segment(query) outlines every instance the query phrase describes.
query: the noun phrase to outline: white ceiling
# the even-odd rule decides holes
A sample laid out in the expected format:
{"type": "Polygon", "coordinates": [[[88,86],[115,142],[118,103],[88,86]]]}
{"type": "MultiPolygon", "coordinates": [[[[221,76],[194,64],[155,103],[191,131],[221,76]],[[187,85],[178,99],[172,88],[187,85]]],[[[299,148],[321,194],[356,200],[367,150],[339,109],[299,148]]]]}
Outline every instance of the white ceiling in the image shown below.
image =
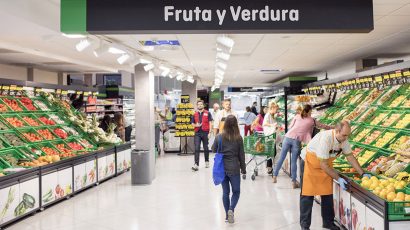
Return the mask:
{"type": "MultiPolygon", "coordinates": [[[[259,34],[241,35],[237,34],[229,35],[235,40],[235,44],[223,84],[235,86],[246,86],[263,85],[288,75],[303,75],[321,72],[337,67],[361,58],[371,57],[410,56],[410,0],[374,0],[374,8],[375,30],[368,34],[259,34]],[[262,74],[260,69],[284,69],[280,74],[262,74]]],[[[93,56],[92,49],[88,49],[81,53],[77,52],[74,47],[79,40],[62,37],[59,31],[59,0],[15,0],[13,1],[0,1],[0,48],[14,51],[0,51],[0,63],[40,66],[42,68],[70,72],[105,72],[122,70],[133,71],[129,65],[120,65],[115,61],[118,56],[106,54],[99,58],[93,56]]],[[[143,50],[137,41],[158,39],[169,40],[179,40],[181,44],[180,50],[172,51],[153,51],[148,54],[181,68],[198,76],[202,84],[210,86],[213,80],[216,51],[216,35],[111,35],[105,37],[116,41],[136,50],[143,50]]]]}

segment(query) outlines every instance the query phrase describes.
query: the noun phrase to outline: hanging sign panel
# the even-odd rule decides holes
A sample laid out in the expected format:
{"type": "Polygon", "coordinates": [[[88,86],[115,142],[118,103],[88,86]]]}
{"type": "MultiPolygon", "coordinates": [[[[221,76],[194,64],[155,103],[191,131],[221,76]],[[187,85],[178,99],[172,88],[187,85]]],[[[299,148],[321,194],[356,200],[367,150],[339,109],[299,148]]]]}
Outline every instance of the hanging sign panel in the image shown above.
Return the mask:
{"type": "Polygon", "coordinates": [[[61,31],[67,33],[118,34],[143,33],[147,34],[170,33],[259,33],[353,33],[357,32],[365,33],[373,30],[373,7],[372,0],[242,0],[137,0],[61,0],[61,31]]]}

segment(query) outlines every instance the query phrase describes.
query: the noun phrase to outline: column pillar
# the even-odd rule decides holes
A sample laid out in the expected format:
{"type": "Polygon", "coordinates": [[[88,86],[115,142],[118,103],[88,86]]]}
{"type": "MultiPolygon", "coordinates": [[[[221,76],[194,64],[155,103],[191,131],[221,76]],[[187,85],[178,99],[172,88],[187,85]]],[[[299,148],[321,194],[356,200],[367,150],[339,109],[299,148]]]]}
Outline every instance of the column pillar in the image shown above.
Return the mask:
{"type": "MultiPolygon", "coordinates": [[[[197,85],[197,81],[193,82],[195,83],[190,83],[186,81],[183,81],[181,84],[181,95],[189,95],[190,97],[190,101],[194,106],[194,108],[196,108],[197,96],[197,91],[196,87],[197,85]]],[[[188,153],[194,153],[195,150],[194,139],[193,137],[189,137],[187,138],[188,146],[188,153]]],[[[181,138],[181,146],[184,146],[185,142],[185,138],[181,138]]]]}
{"type": "Polygon", "coordinates": [[[152,181],[155,177],[155,125],[154,102],[154,76],[144,70],[143,65],[140,64],[135,66],[134,82],[135,98],[135,113],[136,123],[134,128],[136,129],[136,149],[144,150],[148,150],[150,155],[149,162],[149,174],[152,181]]]}

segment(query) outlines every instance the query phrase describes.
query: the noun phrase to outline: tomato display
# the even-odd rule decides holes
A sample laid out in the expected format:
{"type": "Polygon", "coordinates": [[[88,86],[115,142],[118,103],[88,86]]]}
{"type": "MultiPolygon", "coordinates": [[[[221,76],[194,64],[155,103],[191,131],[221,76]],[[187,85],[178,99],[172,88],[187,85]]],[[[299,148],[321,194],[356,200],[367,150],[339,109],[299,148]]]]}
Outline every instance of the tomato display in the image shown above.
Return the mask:
{"type": "Polygon", "coordinates": [[[15,117],[8,117],[4,119],[12,126],[16,128],[20,127],[24,127],[25,126],[24,122],[19,119],[15,117]]]}
{"type": "Polygon", "coordinates": [[[73,151],[69,149],[63,144],[58,144],[54,146],[62,153],[60,153],[60,157],[64,158],[71,157],[77,156],[72,152],[73,151]]]}
{"type": "Polygon", "coordinates": [[[59,153],[53,149],[49,147],[41,147],[41,150],[48,156],[59,155],[59,153]]]}
{"type": "Polygon", "coordinates": [[[33,101],[30,99],[26,97],[22,97],[20,100],[20,101],[27,109],[27,110],[31,111],[35,111],[38,109],[33,105],[33,101]]]}
{"type": "Polygon", "coordinates": [[[4,98],[3,101],[14,111],[23,111],[23,109],[19,106],[18,102],[14,99],[12,99],[4,98]]]}
{"type": "Polygon", "coordinates": [[[35,126],[40,126],[40,125],[37,121],[30,117],[24,116],[26,117],[22,117],[22,118],[25,122],[31,126],[37,127],[35,126]]]}
{"type": "Polygon", "coordinates": [[[49,140],[54,140],[55,138],[51,132],[47,129],[42,129],[37,131],[40,135],[44,137],[44,139],[49,140]]]}
{"type": "Polygon", "coordinates": [[[52,120],[44,116],[43,116],[38,119],[46,125],[55,125],[56,123],[52,120]]]}
{"type": "Polygon", "coordinates": [[[32,142],[36,142],[44,140],[42,138],[42,137],[37,134],[28,132],[27,133],[23,133],[24,137],[29,141],[32,142]]]}
{"type": "Polygon", "coordinates": [[[82,145],[79,144],[74,142],[70,142],[69,144],[68,142],[68,146],[74,150],[78,150],[76,151],[81,150],[82,150],[84,149],[82,145]]]}
{"type": "Polygon", "coordinates": [[[63,130],[59,128],[55,128],[57,129],[54,129],[54,133],[59,137],[62,139],[66,139],[68,136],[68,134],[63,130]]]}
{"type": "Polygon", "coordinates": [[[7,106],[3,104],[0,104],[0,112],[7,112],[8,110],[7,106]]]}

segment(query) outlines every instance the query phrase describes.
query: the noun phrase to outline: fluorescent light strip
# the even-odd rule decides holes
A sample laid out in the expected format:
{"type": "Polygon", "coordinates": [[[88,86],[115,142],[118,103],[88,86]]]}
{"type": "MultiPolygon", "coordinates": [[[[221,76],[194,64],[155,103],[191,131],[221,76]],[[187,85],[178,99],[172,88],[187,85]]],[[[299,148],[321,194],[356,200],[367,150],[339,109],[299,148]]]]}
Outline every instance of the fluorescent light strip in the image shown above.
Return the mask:
{"type": "Polygon", "coordinates": [[[85,39],[81,40],[78,44],[77,42],[76,49],[79,52],[85,51],[84,50],[91,45],[91,41],[88,39],[85,39]]]}

